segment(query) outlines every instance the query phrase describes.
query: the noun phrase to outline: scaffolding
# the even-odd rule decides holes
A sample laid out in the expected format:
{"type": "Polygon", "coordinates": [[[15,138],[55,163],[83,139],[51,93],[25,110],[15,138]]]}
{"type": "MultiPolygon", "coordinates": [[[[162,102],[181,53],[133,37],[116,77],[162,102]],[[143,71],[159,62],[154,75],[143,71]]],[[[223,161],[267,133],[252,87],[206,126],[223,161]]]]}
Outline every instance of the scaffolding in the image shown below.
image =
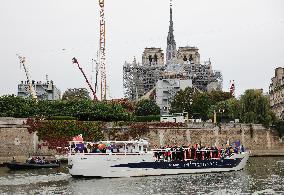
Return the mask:
{"type": "Polygon", "coordinates": [[[212,70],[212,67],[210,59],[202,64],[200,62],[199,48],[189,46],[183,47],[179,47],[178,52],[176,49],[176,42],[174,38],[172,0],[170,3],[170,22],[167,40],[166,62],[164,62],[164,55],[162,49],[153,47],[145,49],[142,55],[142,63],[141,65],[134,59],[133,63],[125,63],[123,67],[123,78],[124,96],[130,100],[137,100],[146,94],[154,88],[155,88],[156,84],[159,79],[169,79],[192,80],[193,87],[201,91],[222,90],[222,85],[223,79],[220,71],[212,70]]]}
{"type": "Polygon", "coordinates": [[[188,62],[182,63],[184,64],[173,63],[166,66],[154,65],[142,65],[138,63],[134,59],[133,63],[129,63],[125,62],[123,69],[123,78],[124,96],[130,100],[136,100],[143,96],[155,87],[158,80],[161,79],[183,79],[181,80],[191,79],[193,86],[200,90],[204,92],[214,90],[222,90],[222,86],[223,80],[222,75],[220,71],[212,70],[212,66],[210,60],[202,64],[196,64],[188,62]]]}

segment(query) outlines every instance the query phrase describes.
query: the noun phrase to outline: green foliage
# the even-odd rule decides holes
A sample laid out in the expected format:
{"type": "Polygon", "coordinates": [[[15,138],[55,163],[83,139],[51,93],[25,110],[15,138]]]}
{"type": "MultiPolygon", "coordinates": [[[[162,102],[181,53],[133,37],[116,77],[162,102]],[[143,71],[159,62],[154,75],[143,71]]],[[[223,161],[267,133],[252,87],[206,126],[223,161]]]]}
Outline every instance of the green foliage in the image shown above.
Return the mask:
{"type": "Polygon", "coordinates": [[[73,89],[69,89],[63,93],[62,99],[65,100],[70,100],[87,99],[91,99],[91,98],[87,89],[83,88],[75,88],[73,89]]]}
{"type": "Polygon", "coordinates": [[[273,117],[271,111],[268,97],[264,96],[261,91],[257,90],[246,90],[244,94],[245,95],[242,95],[240,99],[241,107],[241,112],[240,117],[241,115],[241,121],[245,122],[246,123],[259,123],[264,125],[267,126],[272,123],[273,117]]]}
{"type": "Polygon", "coordinates": [[[124,109],[120,104],[113,102],[97,102],[92,100],[86,99],[82,99],[47,101],[39,101],[37,104],[34,100],[24,99],[20,97],[10,96],[4,96],[0,98],[0,117],[16,117],[21,118],[36,117],[51,118],[49,117],[59,116],[74,117],[80,120],[85,121],[127,121],[131,119],[131,114],[124,109]]]}
{"type": "Polygon", "coordinates": [[[274,125],[275,128],[279,134],[280,137],[284,136],[284,121],[283,120],[279,120],[275,122],[274,125]]]}
{"type": "Polygon", "coordinates": [[[233,97],[230,93],[226,92],[217,91],[213,91],[209,93],[205,93],[195,92],[191,87],[190,89],[189,87],[184,90],[180,90],[175,96],[172,102],[171,103],[171,113],[180,113],[184,112],[184,111],[189,113],[189,117],[201,118],[203,120],[207,120],[211,117],[209,113],[213,113],[211,107],[221,101],[224,101],[233,97]]]}
{"type": "Polygon", "coordinates": [[[208,120],[208,112],[212,103],[212,102],[209,95],[206,93],[195,93],[193,96],[192,111],[192,115],[196,116],[197,117],[202,119],[203,120],[208,120]]]}
{"type": "Polygon", "coordinates": [[[139,100],[141,101],[137,102],[134,113],[135,113],[136,116],[143,116],[156,115],[160,114],[160,109],[159,107],[154,101],[145,99],[143,100],[139,100]]]}
{"type": "Polygon", "coordinates": [[[36,112],[35,106],[36,104],[35,100],[27,99],[26,99],[12,95],[7,95],[9,96],[4,96],[0,97],[0,116],[3,117],[13,117],[24,118],[29,116],[33,116],[36,112]]]}
{"type": "Polygon", "coordinates": [[[211,100],[213,105],[219,102],[228,100],[233,98],[233,97],[230,93],[230,92],[214,91],[213,91],[209,93],[208,94],[211,100]]]}
{"type": "Polygon", "coordinates": [[[227,100],[219,102],[216,104],[211,106],[209,110],[208,115],[209,118],[213,118],[213,116],[214,110],[215,110],[217,118],[217,122],[226,121],[226,122],[233,121],[236,119],[240,119],[241,108],[240,101],[234,98],[232,98],[227,100]]]}
{"type": "Polygon", "coordinates": [[[160,121],[160,115],[149,115],[147,116],[136,116],[135,119],[136,122],[147,122],[160,121]]]}
{"type": "Polygon", "coordinates": [[[77,120],[77,118],[76,117],[66,116],[52,116],[47,119],[49,120],[77,120]]]}
{"type": "Polygon", "coordinates": [[[193,96],[194,92],[192,88],[188,87],[184,90],[182,90],[178,91],[174,97],[172,102],[171,103],[171,113],[181,113],[184,111],[188,112],[190,115],[191,117],[192,112],[192,108],[191,104],[193,100],[193,96]]]}

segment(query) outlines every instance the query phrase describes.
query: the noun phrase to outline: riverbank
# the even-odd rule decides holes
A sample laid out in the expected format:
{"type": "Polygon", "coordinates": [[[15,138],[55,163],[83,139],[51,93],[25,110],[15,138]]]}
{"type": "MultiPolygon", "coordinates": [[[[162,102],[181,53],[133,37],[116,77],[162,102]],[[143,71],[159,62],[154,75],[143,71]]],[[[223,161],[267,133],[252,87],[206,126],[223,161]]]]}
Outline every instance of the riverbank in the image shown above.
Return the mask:
{"type": "MultiPolygon", "coordinates": [[[[116,126],[115,123],[107,123],[107,128],[103,130],[104,138],[106,140],[131,139],[131,131],[138,133],[140,138],[148,139],[151,148],[169,145],[186,145],[198,143],[204,146],[210,146],[215,145],[220,146],[234,143],[236,141],[240,141],[247,149],[251,151],[251,156],[284,156],[284,145],[283,141],[274,130],[265,128],[261,125],[256,124],[252,125],[248,124],[242,124],[232,123],[222,124],[218,126],[212,123],[190,123],[179,126],[170,125],[165,127],[164,123],[145,123],[139,124],[139,126],[147,129],[147,131],[142,130],[143,134],[132,127],[134,126],[116,126]]],[[[39,147],[40,139],[39,141],[36,132],[29,133],[26,126],[22,124],[26,119],[0,118],[0,136],[2,140],[0,143],[0,164],[9,161],[14,157],[20,161],[25,161],[30,154],[53,155],[58,154],[53,150],[49,150],[48,147],[44,146],[39,147]]]]}

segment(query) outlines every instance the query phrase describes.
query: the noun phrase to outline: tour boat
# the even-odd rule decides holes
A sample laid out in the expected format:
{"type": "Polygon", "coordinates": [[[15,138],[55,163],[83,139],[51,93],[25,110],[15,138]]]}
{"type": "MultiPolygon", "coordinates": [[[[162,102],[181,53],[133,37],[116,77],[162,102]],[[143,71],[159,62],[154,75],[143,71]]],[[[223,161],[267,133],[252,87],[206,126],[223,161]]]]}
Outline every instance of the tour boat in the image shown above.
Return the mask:
{"type": "Polygon", "coordinates": [[[43,164],[35,163],[27,163],[13,162],[9,162],[7,163],[6,164],[6,165],[9,169],[14,170],[23,170],[34,169],[51,168],[55,168],[60,167],[60,164],[56,162],[52,163],[43,164]]]}
{"type": "Polygon", "coordinates": [[[165,149],[158,149],[148,150],[149,146],[148,142],[144,140],[138,140],[136,141],[104,141],[95,143],[87,142],[79,142],[81,143],[70,142],[70,151],[68,155],[68,163],[69,173],[74,177],[105,177],[109,178],[118,177],[129,177],[150,176],[201,173],[220,172],[237,171],[243,169],[245,166],[249,156],[248,152],[242,152],[234,153],[229,156],[221,156],[221,149],[216,156],[216,150],[201,150],[195,149],[195,153],[190,155],[192,148],[184,148],[180,151],[173,151],[165,149]],[[91,151],[93,146],[105,146],[102,153],[99,151],[91,151]],[[199,158],[196,157],[196,153],[199,153],[199,158]]]}

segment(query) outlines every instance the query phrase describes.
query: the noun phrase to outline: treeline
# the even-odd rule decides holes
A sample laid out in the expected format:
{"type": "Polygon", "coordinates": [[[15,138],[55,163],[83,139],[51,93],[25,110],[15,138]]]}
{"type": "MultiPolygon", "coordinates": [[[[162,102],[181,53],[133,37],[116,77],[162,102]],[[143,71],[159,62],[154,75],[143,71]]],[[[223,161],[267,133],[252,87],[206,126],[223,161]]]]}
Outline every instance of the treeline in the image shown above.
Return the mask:
{"type": "Polygon", "coordinates": [[[276,118],[270,107],[269,100],[268,96],[263,95],[261,90],[246,90],[244,94],[238,99],[233,97],[227,92],[222,92],[214,91],[210,93],[201,93],[191,88],[187,88],[178,92],[174,98],[171,104],[172,108],[171,113],[180,112],[188,112],[190,118],[200,118],[204,121],[211,119],[213,119],[214,113],[215,111],[217,118],[217,122],[228,122],[233,121],[238,118],[240,122],[247,123],[257,123],[262,124],[266,126],[270,125],[276,121],[276,118]]]}
{"type": "Polygon", "coordinates": [[[15,117],[20,118],[37,117],[41,117],[54,119],[73,117],[79,120],[92,121],[127,121],[131,119],[131,114],[121,104],[114,102],[110,102],[102,101],[100,102],[87,99],[57,100],[53,101],[49,101],[47,100],[36,102],[33,100],[10,95],[0,97],[0,117],[15,117]]]}

